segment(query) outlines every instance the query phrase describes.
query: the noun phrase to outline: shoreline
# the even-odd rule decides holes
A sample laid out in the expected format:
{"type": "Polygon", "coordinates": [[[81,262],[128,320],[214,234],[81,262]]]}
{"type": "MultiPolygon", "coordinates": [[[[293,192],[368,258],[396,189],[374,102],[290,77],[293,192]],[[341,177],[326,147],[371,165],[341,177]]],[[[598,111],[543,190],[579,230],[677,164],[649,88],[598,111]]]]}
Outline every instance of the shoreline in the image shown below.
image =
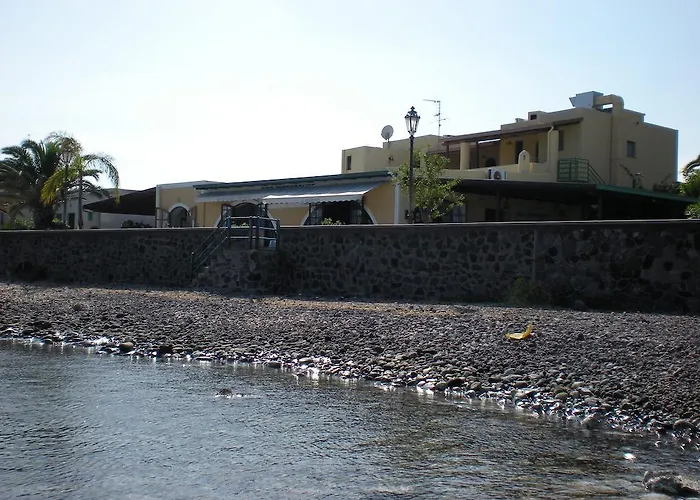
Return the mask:
{"type": "Polygon", "coordinates": [[[93,345],[102,353],[222,362],[230,361],[263,363],[272,368],[286,368],[301,376],[309,370],[343,378],[362,379],[399,387],[408,387],[476,400],[490,400],[544,416],[578,422],[585,428],[606,428],[650,435],[700,450],[700,344],[698,318],[657,314],[579,311],[481,305],[412,304],[275,297],[251,298],[232,297],[197,291],[115,286],[105,287],[0,283],[0,338],[38,338],[48,342],[93,345]],[[527,323],[533,323],[533,336],[524,340],[507,340],[504,333],[524,330],[527,323]]]}

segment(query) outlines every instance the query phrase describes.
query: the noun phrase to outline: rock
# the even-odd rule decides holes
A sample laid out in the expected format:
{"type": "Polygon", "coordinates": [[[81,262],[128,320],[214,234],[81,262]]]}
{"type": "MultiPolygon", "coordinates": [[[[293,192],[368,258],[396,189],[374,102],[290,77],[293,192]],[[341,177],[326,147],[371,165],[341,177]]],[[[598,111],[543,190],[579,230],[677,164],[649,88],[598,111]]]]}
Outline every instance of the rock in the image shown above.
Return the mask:
{"type": "Polygon", "coordinates": [[[28,325],[36,329],[37,331],[46,330],[52,327],[53,326],[51,322],[46,320],[39,320],[28,323],[30,324],[28,325]]]}
{"type": "Polygon", "coordinates": [[[472,382],[469,387],[469,390],[473,391],[478,392],[482,390],[482,383],[477,381],[473,382],[472,382]]]}
{"type": "Polygon", "coordinates": [[[271,360],[266,363],[267,366],[271,368],[275,368],[276,369],[281,368],[282,364],[278,361],[271,360]]]}
{"type": "Polygon", "coordinates": [[[134,346],[135,347],[133,342],[123,342],[119,344],[119,351],[122,353],[128,353],[134,350],[134,346]]]}
{"type": "Polygon", "coordinates": [[[298,364],[303,365],[313,365],[314,362],[313,358],[309,357],[303,357],[299,359],[298,360],[298,364]]]}
{"type": "Polygon", "coordinates": [[[447,386],[450,388],[459,387],[463,386],[465,382],[463,378],[457,377],[451,379],[447,381],[447,386]]]}
{"type": "Polygon", "coordinates": [[[520,400],[532,398],[538,394],[538,391],[535,389],[527,389],[523,390],[519,390],[515,392],[514,399],[516,400],[520,400]]]}
{"type": "Polygon", "coordinates": [[[684,419],[678,419],[673,424],[673,431],[681,432],[686,431],[695,432],[697,429],[695,425],[691,421],[684,419]]]}
{"type": "Polygon", "coordinates": [[[688,479],[673,471],[657,472],[646,471],[643,478],[643,484],[646,489],[652,492],[678,497],[700,497],[700,485],[696,482],[688,479]]]}
{"type": "Polygon", "coordinates": [[[567,392],[563,391],[555,394],[555,399],[562,401],[567,399],[569,396],[569,394],[567,392]]]}
{"type": "Polygon", "coordinates": [[[587,416],[583,419],[581,423],[584,428],[590,429],[594,429],[600,427],[602,420],[602,416],[594,413],[587,416]]]}
{"type": "Polygon", "coordinates": [[[169,344],[163,344],[158,347],[156,354],[156,356],[161,357],[174,354],[175,351],[173,346],[169,344]]]}
{"type": "Polygon", "coordinates": [[[437,391],[443,391],[447,389],[449,387],[448,382],[443,381],[437,382],[434,387],[434,390],[437,391]]]}

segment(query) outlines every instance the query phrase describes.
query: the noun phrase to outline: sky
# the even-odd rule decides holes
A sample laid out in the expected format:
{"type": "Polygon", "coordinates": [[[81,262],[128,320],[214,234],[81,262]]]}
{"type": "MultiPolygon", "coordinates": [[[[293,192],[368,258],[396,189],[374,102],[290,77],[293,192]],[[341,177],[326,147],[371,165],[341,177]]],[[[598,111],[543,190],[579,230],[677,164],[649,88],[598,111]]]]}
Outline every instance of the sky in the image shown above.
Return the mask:
{"type": "Polygon", "coordinates": [[[421,115],[418,135],[437,132],[435,100],[442,101],[442,133],[456,135],[494,129],[532,110],[554,111],[571,107],[568,97],[591,90],[623,96],[626,107],[645,113],[647,121],[679,130],[679,166],[700,154],[700,41],[696,23],[700,16],[700,0],[504,0],[478,1],[356,0],[0,0],[0,146],[16,145],[26,138],[40,139],[54,131],[66,131],[81,141],[86,151],[113,155],[125,189],[144,189],[158,184],[205,180],[228,182],[341,173],[341,150],[364,145],[381,146],[381,127],[392,124],[396,140],[407,137],[403,116],[414,105],[421,115]]]}

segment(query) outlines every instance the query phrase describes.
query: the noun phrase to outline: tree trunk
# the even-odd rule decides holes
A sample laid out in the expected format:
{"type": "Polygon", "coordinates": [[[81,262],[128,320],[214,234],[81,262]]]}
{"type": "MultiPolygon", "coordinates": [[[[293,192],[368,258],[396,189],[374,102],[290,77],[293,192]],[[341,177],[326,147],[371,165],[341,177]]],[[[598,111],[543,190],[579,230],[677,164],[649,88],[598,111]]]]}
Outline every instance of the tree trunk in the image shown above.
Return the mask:
{"type": "Polygon", "coordinates": [[[83,194],[83,188],[82,181],[83,183],[82,171],[81,171],[79,180],[78,193],[78,207],[77,211],[78,221],[78,229],[83,229],[83,202],[82,198],[83,194]]]}
{"type": "Polygon", "coordinates": [[[44,206],[33,209],[33,213],[34,229],[46,229],[51,228],[54,217],[54,210],[53,206],[44,206]]]}

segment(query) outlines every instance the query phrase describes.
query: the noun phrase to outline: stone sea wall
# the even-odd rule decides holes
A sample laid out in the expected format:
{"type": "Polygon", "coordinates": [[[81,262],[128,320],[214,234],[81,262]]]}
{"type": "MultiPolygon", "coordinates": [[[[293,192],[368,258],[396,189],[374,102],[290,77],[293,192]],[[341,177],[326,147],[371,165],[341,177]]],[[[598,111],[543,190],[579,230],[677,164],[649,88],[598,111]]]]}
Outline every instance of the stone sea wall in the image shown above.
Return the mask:
{"type": "Polygon", "coordinates": [[[517,279],[538,284],[535,288],[565,305],[581,299],[590,306],[649,310],[671,310],[681,312],[700,312],[700,222],[676,221],[517,223],[375,227],[349,227],[327,226],[285,229],[281,241],[287,274],[284,288],[293,292],[326,296],[348,296],[443,300],[499,300],[511,292],[517,279]]]}
{"type": "Polygon", "coordinates": [[[0,232],[0,279],[40,279],[94,283],[126,283],[168,286],[200,286],[228,292],[289,294],[450,301],[498,300],[511,293],[516,279],[565,304],[579,299],[592,306],[700,313],[700,222],[693,221],[597,222],[501,223],[400,226],[327,226],[282,228],[277,252],[222,248],[212,260],[212,265],[192,277],[189,254],[211,233],[211,229],[144,229],[36,232],[30,231],[0,232]]]}
{"type": "Polygon", "coordinates": [[[188,284],[191,278],[190,253],[211,233],[211,229],[119,229],[114,230],[52,231],[0,231],[0,279],[39,280],[44,279],[59,282],[146,284],[162,286],[182,286],[188,284]]]}

